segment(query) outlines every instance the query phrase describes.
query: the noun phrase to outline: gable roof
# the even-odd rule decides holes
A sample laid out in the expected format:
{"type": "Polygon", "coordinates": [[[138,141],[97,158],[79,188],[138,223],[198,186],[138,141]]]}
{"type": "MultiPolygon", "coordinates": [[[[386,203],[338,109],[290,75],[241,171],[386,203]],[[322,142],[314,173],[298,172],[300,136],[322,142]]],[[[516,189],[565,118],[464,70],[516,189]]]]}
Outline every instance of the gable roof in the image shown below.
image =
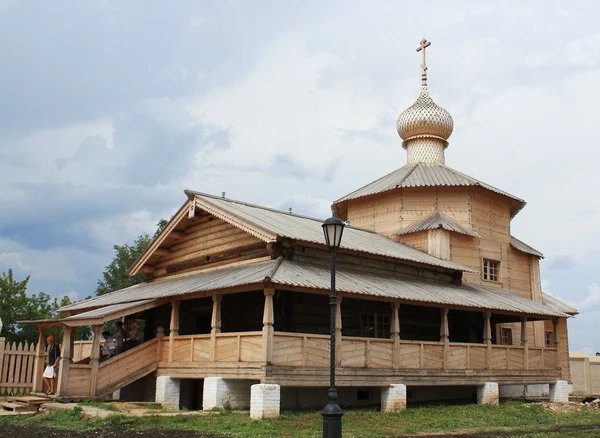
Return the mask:
{"type": "Polygon", "coordinates": [[[533,255],[542,258],[544,258],[543,254],[520,240],[513,236],[511,236],[510,245],[514,248],[525,253],[533,255]]]}
{"type": "MultiPolygon", "coordinates": [[[[323,220],[281,211],[261,206],[246,203],[190,190],[185,190],[186,195],[195,198],[201,208],[206,210],[223,220],[237,226],[243,227],[254,232],[259,238],[261,234],[266,241],[268,235],[280,238],[289,238],[295,240],[324,245],[322,226],[323,220]]],[[[470,268],[448,261],[440,259],[371,231],[347,226],[344,231],[341,248],[343,249],[387,257],[456,271],[471,272],[478,272],[470,268]]]]}
{"type": "Polygon", "coordinates": [[[392,235],[400,235],[429,230],[440,228],[477,238],[481,238],[481,235],[475,231],[458,223],[448,216],[439,212],[434,212],[433,214],[413,223],[407,227],[399,229],[393,232],[392,235]]]}
{"type": "Polygon", "coordinates": [[[440,163],[410,163],[374,181],[335,201],[333,205],[343,202],[400,188],[435,187],[479,186],[485,189],[509,198],[516,204],[511,213],[512,218],[526,205],[525,201],[515,196],[501,190],[440,163]]]}

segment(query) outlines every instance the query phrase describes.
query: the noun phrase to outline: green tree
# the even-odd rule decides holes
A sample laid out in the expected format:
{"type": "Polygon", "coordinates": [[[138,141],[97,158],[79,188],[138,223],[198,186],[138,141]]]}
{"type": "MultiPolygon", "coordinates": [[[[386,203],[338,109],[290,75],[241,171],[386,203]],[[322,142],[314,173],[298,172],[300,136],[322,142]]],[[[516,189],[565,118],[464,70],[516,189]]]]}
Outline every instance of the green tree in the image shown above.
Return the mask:
{"type": "Polygon", "coordinates": [[[15,280],[12,269],[9,269],[8,272],[3,272],[0,276],[0,316],[3,322],[3,327],[0,335],[7,338],[11,342],[17,340],[19,328],[17,324],[17,320],[22,320],[27,312],[28,303],[29,301],[26,292],[30,276],[21,281],[15,280]]]}
{"type": "MultiPolygon", "coordinates": [[[[27,296],[27,288],[30,276],[21,281],[17,281],[14,277],[12,268],[0,275],[0,317],[2,318],[4,325],[1,335],[7,338],[8,342],[37,342],[38,336],[37,328],[27,325],[20,326],[16,321],[27,320],[51,319],[58,317],[58,300],[43,292],[27,296]]],[[[59,341],[62,337],[62,330],[59,328],[49,330],[59,341]]]]}
{"type": "Polygon", "coordinates": [[[102,279],[98,280],[96,294],[98,296],[111,292],[135,285],[144,281],[143,276],[135,276],[131,277],[126,274],[128,270],[143,253],[168,223],[165,219],[161,219],[157,225],[157,230],[152,237],[147,232],[137,237],[132,244],[114,245],[115,254],[113,259],[110,264],[106,266],[105,270],[102,275],[102,279]]]}

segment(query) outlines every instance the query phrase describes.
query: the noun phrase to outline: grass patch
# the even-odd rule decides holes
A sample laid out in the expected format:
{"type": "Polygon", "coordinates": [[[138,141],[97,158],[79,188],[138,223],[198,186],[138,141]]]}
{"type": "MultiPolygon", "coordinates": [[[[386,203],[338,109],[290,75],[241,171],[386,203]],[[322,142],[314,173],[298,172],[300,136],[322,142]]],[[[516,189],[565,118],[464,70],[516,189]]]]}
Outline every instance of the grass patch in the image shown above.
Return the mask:
{"type": "MultiPolygon", "coordinates": [[[[499,407],[470,405],[428,406],[411,408],[401,413],[384,413],[374,410],[347,410],[343,418],[344,437],[383,437],[446,432],[464,432],[479,433],[493,431],[511,431],[507,436],[522,437],[568,437],[582,436],[582,430],[569,431],[569,427],[590,427],[584,433],[586,437],[600,437],[600,414],[585,410],[567,413],[551,412],[537,406],[524,406],[523,402],[505,401],[499,407]],[[552,431],[558,427],[567,428],[558,432],[552,431]]],[[[284,411],[280,418],[260,421],[251,420],[248,415],[225,410],[208,415],[192,416],[163,416],[129,417],[122,415],[114,415],[102,420],[83,420],[81,408],[70,411],[59,411],[33,417],[0,417],[0,429],[2,424],[36,424],[41,427],[88,431],[112,427],[134,430],[141,432],[151,430],[191,431],[228,437],[321,437],[322,418],[319,412],[298,412],[284,411]]]]}

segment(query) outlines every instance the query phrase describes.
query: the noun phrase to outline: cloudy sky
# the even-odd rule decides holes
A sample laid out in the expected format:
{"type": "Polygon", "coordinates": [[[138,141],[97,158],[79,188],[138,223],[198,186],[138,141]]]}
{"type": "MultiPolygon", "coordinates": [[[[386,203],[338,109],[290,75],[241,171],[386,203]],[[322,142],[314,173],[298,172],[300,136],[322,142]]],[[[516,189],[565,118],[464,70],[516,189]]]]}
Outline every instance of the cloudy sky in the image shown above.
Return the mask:
{"type": "Polygon", "coordinates": [[[81,298],[93,293],[104,266],[111,261],[112,245],[130,242],[142,232],[152,232],[158,219],[170,216],[185,200],[184,187],[276,207],[326,218],[331,201],[405,164],[405,154],[395,131],[395,117],[415,100],[419,85],[419,56],[414,51],[423,35],[434,43],[428,52],[430,90],[436,101],[452,113],[456,126],[447,151],[447,164],[527,200],[529,205],[512,221],[512,233],[546,254],[541,273],[545,290],[576,306],[582,314],[570,322],[570,350],[600,351],[596,325],[600,314],[600,255],[597,225],[600,221],[598,119],[600,96],[600,4],[590,1],[411,1],[310,1],[298,2],[225,0],[221,1],[0,1],[0,272],[12,267],[19,278],[31,274],[30,291],[81,298]]]}

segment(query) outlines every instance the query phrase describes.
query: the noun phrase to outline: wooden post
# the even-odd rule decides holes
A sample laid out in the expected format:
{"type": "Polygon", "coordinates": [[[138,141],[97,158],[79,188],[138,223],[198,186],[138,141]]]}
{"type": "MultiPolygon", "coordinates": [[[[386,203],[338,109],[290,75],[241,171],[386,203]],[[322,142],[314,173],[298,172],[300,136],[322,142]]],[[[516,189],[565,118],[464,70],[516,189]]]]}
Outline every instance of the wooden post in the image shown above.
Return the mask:
{"type": "Polygon", "coordinates": [[[554,317],[553,321],[554,339],[554,346],[556,350],[556,368],[560,370],[562,377],[562,368],[560,365],[560,354],[559,349],[560,341],[559,332],[558,334],[559,319],[554,317]]]}
{"type": "Polygon", "coordinates": [[[521,343],[523,347],[524,359],[523,363],[525,371],[529,369],[528,346],[528,342],[527,321],[527,317],[523,316],[521,320],[521,343]]]}
{"type": "Polygon", "coordinates": [[[335,332],[335,351],[336,359],[335,357],[336,366],[341,366],[341,355],[342,333],[342,320],[341,309],[342,297],[338,295],[336,297],[336,309],[335,332]]]}
{"type": "Polygon", "coordinates": [[[448,368],[449,344],[449,331],[448,318],[449,308],[442,308],[442,315],[440,335],[440,342],[444,342],[443,359],[443,370],[448,368]]]}
{"type": "MultiPolygon", "coordinates": [[[[4,352],[6,343],[6,339],[4,337],[0,337],[0,373],[3,368],[4,354],[4,352]]],[[[2,377],[0,374],[0,383],[2,383],[2,377]]]]}
{"type": "Polygon", "coordinates": [[[272,359],[274,335],[274,328],[273,330],[274,318],[273,297],[275,290],[272,288],[265,288],[264,291],[265,300],[263,316],[263,333],[262,338],[263,346],[262,344],[263,361],[267,364],[271,363],[272,359]]]}
{"type": "Polygon", "coordinates": [[[164,340],[164,331],[163,327],[159,326],[157,329],[156,333],[157,343],[157,361],[160,361],[162,357],[162,347],[164,340]]]}
{"type": "Polygon", "coordinates": [[[75,328],[71,327],[64,327],[63,334],[63,340],[61,350],[61,354],[58,367],[57,394],[59,396],[65,395],[67,391],[68,376],[69,368],[73,354],[72,346],[75,333],[75,328]]]}
{"type": "Polygon", "coordinates": [[[394,369],[398,369],[400,365],[400,336],[399,313],[399,303],[392,303],[392,318],[391,333],[391,337],[393,341],[393,347],[392,360],[394,369]]]}
{"type": "Polygon", "coordinates": [[[211,323],[211,337],[210,358],[210,362],[215,361],[216,339],[216,335],[221,332],[221,308],[222,296],[217,294],[213,294],[213,305],[211,323]]]}
{"type": "Polygon", "coordinates": [[[174,362],[174,355],[175,337],[179,335],[179,301],[174,299],[171,303],[170,333],[169,334],[169,362],[174,362]]]}
{"type": "Polygon", "coordinates": [[[46,349],[45,340],[45,330],[40,327],[38,337],[38,342],[36,346],[36,350],[34,367],[33,386],[33,392],[41,393],[43,390],[43,380],[42,376],[44,368],[45,362],[46,349]]]}
{"type": "Polygon", "coordinates": [[[102,325],[93,325],[93,340],[90,355],[90,363],[91,367],[90,378],[90,397],[93,398],[95,397],[97,388],[97,382],[99,362],[100,352],[100,340],[102,328],[102,325]]]}
{"type": "Polygon", "coordinates": [[[492,354],[491,331],[491,311],[484,311],[484,342],[487,346],[486,357],[486,369],[491,369],[491,364],[492,360],[491,358],[492,354]]]}

